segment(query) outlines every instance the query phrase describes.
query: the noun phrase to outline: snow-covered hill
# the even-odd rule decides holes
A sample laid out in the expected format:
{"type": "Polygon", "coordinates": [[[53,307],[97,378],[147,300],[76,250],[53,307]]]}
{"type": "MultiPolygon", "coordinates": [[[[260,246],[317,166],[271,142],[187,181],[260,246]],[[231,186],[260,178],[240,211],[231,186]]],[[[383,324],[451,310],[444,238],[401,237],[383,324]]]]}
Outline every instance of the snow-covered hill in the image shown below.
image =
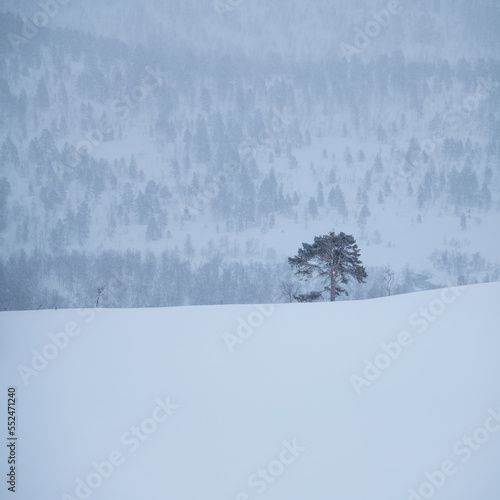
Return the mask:
{"type": "MultiPolygon", "coordinates": [[[[187,500],[309,499],[438,500],[500,499],[500,393],[499,282],[353,302],[302,304],[217,306],[145,309],[56,310],[0,313],[0,378],[4,393],[2,400],[2,470],[5,475],[8,449],[5,444],[7,388],[14,386],[17,394],[16,497],[23,500],[85,499],[102,500],[168,499],[187,500]]],[[[2,498],[8,485],[2,480],[2,498]]]]}
{"type": "Polygon", "coordinates": [[[31,1],[4,0],[0,14],[0,70],[0,310],[26,310],[93,306],[98,288],[106,288],[100,303],[106,307],[137,307],[272,302],[285,301],[279,283],[287,279],[287,259],[304,242],[331,231],[351,233],[358,242],[368,273],[367,286],[355,288],[349,298],[372,298],[387,295],[383,277],[387,270],[395,276],[391,294],[500,280],[498,221],[500,206],[500,67],[497,50],[500,9],[497,0],[482,0],[478,6],[467,1],[308,0],[223,0],[67,2],[50,0],[42,6],[31,1]],[[124,293],[107,286],[112,280],[123,282],[124,293]]]}

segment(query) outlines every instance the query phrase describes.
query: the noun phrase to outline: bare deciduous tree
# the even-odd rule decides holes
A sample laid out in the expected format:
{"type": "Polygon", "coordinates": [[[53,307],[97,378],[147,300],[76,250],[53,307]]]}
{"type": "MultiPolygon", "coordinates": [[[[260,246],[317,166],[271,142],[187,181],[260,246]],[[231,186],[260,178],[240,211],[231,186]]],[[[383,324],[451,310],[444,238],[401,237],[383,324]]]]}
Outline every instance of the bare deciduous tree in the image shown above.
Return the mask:
{"type": "Polygon", "coordinates": [[[383,267],[383,278],[382,278],[385,285],[385,287],[388,296],[391,296],[391,294],[395,279],[395,274],[393,270],[388,266],[383,267]]]}
{"type": "Polygon", "coordinates": [[[97,293],[96,306],[95,304],[96,309],[98,307],[101,296],[105,289],[107,285],[102,286],[98,287],[96,291],[97,293]]]}
{"type": "Polygon", "coordinates": [[[294,301],[294,297],[297,295],[300,290],[300,285],[297,283],[292,282],[292,281],[285,280],[280,282],[280,287],[282,294],[287,300],[290,303],[294,301]]]}

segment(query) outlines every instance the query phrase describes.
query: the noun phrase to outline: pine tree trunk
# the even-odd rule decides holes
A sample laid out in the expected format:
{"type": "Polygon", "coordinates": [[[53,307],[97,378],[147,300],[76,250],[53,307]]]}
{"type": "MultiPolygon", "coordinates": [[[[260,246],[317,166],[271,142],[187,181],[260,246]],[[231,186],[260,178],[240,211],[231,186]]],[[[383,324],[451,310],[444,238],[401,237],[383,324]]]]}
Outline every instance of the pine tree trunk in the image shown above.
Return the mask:
{"type": "Polygon", "coordinates": [[[330,301],[335,301],[335,282],[332,273],[331,278],[331,294],[330,301]]]}

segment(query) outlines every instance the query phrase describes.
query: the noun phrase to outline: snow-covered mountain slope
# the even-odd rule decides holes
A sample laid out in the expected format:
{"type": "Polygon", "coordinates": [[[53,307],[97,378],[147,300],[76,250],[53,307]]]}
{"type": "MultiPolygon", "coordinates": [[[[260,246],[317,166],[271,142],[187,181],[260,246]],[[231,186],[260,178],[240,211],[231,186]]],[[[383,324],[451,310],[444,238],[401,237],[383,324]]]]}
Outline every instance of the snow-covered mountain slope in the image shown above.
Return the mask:
{"type": "MultiPolygon", "coordinates": [[[[500,480],[497,470],[500,459],[500,339],[498,335],[500,283],[491,283],[362,301],[264,306],[248,305],[145,309],[57,310],[0,313],[0,378],[4,393],[2,399],[2,471],[7,470],[5,441],[7,389],[15,385],[17,420],[17,498],[43,500],[89,498],[93,500],[184,499],[351,499],[396,500],[428,498],[439,500],[499,500],[500,480]]],[[[2,496],[9,486],[2,480],[2,496]]]]}
{"type": "Polygon", "coordinates": [[[94,306],[97,288],[105,288],[100,304],[106,307],[145,307],[239,303],[282,302],[280,283],[287,278],[287,260],[302,243],[334,230],[356,237],[369,278],[365,287],[354,289],[349,298],[365,299],[387,295],[383,276],[394,275],[392,295],[445,286],[499,281],[498,236],[500,201],[500,68],[498,50],[499,1],[431,0],[273,0],[222,0],[69,2],[49,0],[41,5],[29,1],[3,0],[0,13],[0,83],[0,277],[0,310],[27,310],[94,306]],[[106,285],[112,280],[123,282],[123,294],[106,285]]]}

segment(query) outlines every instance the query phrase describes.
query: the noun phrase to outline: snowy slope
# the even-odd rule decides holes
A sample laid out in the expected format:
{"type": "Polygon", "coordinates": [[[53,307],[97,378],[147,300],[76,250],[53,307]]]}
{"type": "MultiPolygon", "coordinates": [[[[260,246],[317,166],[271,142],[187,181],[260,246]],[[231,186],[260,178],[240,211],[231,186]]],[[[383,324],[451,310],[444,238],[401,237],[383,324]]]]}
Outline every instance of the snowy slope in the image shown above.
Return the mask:
{"type": "MultiPolygon", "coordinates": [[[[94,500],[171,499],[298,499],[395,500],[431,498],[442,500],[500,499],[500,393],[499,282],[364,301],[266,306],[218,306],[125,310],[57,310],[0,313],[0,376],[2,391],[2,474],[7,470],[5,444],[7,387],[17,388],[18,498],[44,500],[86,498],[94,500]]],[[[2,481],[0,496],[4,499],[7,485],[2,481]]]]}
{"type": "Polygon", "coordinates": [[[353,289],[352,299],[385,295],[384,267],[395,273],[393,292],[403,293],[453,284],[500,281],[498,256],[500,192],[498,129],[500,113],[498,46],[499,2],[484,0],[477,6],[466,1],[333,0],[253,0],[161,0],[53,1],[3,0],[0,15],[0,29],[9,35],[0,39],[0,186],[0,310],[93,306],[97,289],[113,279],[126,282],[130,294],[113,293],[109,286],[102,296],[102,306],[130,307],[189,304],[279,302],[285,299],[278,286],[288,271],[287,260],[301,244],[330,231],[350,233],[357,239],[369,277],[365,294],[353,289]],[[184,261],[171,294],[155,283],[145,295],[129,254],[136,251],[153,276],[170,275],[169,262],[184,261]],[[242,290],[241,297],[208,293],[229,284],[242,290]],[[345,54],[345,44],[365,46],[353,59],[345,54]],[[205,289],[181,285],[199,281],[197,274],[204,274],[205,289]],[[255,266],[275,275],[267,283],[255,266]]]}

